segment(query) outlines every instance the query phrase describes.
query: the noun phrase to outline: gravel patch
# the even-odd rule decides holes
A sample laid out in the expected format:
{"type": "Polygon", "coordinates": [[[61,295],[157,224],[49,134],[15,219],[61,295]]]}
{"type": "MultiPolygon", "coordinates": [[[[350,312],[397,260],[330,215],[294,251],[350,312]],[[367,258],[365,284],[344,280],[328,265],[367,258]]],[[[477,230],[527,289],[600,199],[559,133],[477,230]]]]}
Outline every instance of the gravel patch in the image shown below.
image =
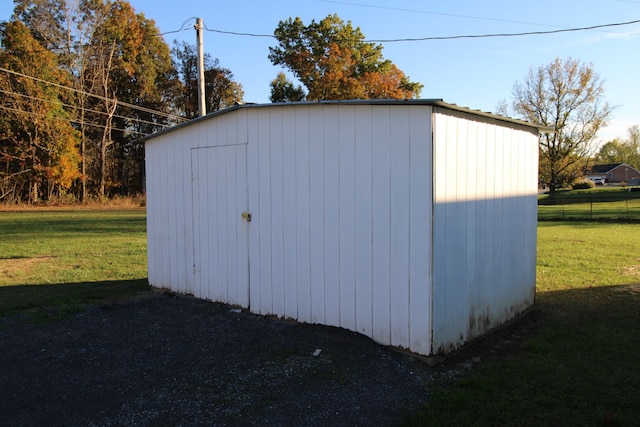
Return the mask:
{"type": "MultiPolygon", "coordinates": [[[[250,314],[222,304],[157,292],[146,298],[107,305],[89,306],[81,312],[41,321],[26,317],[14,316],[0,319],[0,426],[46,425],[83,426],[140,425],[169,426],[230,425],[395,425],[427,400],[429,384],[436,380],[457,375],[457,369],[430,366],[425,360],[378,345],[366,337],[340,328],[303,324],[250,314]]],[[[472,369],[481,359],[476,355],[457,365],[462,370],[472,369]]]]}

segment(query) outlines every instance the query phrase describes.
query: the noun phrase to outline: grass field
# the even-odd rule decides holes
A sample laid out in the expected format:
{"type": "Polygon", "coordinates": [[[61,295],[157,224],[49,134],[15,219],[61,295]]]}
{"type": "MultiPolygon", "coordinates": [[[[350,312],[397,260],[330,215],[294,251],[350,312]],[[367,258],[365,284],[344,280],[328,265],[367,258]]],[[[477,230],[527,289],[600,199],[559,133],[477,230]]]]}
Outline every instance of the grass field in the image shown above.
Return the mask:
{"type": "Polygon", "coordinates": [[[640,191],[629,192],[627,187],[599,187],[586,190],[563,190],[556,193],[555,199],[550,199],[547,194],[539,196],[538,216],[540,220],[558,219],[562,220],[569,219],[608,220],[613,219],[640,220],[640,191]]]}
{"type": "Polygon", "coordinates": [[[0,314],[28,308],[55,307],[65,310],[74,310],[81,304],[147,290],[146,277],[146,218],[144,209],[112,210],[29,210],[0,212],[0,310],[0,314]]]}
{"type": "MultiPolygon", "coordinates": [[[[640,425],[640,406],[637,402],[637,392],[640,388],[640,365],[637,360],[640,349],[640,244],[639,222],[549,222],[539,222],[538,233],[537,285],[536,309],[544,314],[533,334],[524,341],[523,348],[506,356],[483,361],[479,368],[456,381],[428,390],[432,398],[427,407],[406,419],[407,425],[541,426],[572,425],[640,425]]],[[[83,304],[131,296],[148,291],[146,276],[145,211],[139,210],[69,211],[70,210],[0,212],[0,316],[17,312],[35,313],[55,311],[59,315],[81,309],[83,304]]]]}
{"type": "Polygon", "coordinates": [[[453,385],[444,385],[433,394],[434,400],[407,421],[407,425],[541,426],[640,425],[640,407],[637,401],[637,392],[640,388],[640,366],[637,360],[640,349],[640,255],[639,224],[627,224],[592,222],[540,222],[538,229],[537,291],[537,308],[544,313],[542,324],[525,342],[522,351],[507,358],[492,360],[477,371],[464,377],[453,385]]]}

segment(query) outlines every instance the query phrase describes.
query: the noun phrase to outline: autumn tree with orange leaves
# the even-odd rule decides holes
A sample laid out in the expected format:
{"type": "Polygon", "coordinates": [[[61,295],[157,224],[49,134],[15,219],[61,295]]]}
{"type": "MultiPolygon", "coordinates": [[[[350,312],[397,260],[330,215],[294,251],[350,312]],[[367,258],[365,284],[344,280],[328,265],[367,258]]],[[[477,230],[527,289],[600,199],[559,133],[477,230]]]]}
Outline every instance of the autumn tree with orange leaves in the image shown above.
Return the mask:
{"type": "Polygon", "coordinates": [[[21,21],[7,23],[1,27],[4,47],[0,51],[0,66],[20,70],[20,74],[0,74],[0,91],[2,95],[0,125],[0,158],[2,162],[0,173],[0,201],[15,200],[25,200],[31,203],[50,198],[52,194],[63,194],[70,188],[73,181],[79,177],[78,163],[79,155],[77,148],[78,134],[69,121],[70,117],[63,107],[67,94],[58,87],[45,84],[46,81],[69,82],[70,75],[60,68],[55,55],[43,48],[21,21]],[[27,79],[26,75],[35,77],[27,79]]]}
{"type": "Polygon", "coordinates": [[[424,85],[412,81],[389,60],[383,58],[381,45],[365,41],[364,36],[359,28],[353,28],[351,22],[344,23],[337,15],[330,15],[318,22],[314,20],[307,26],[298,18],[281,21],[274,33],[279,45],[270,49],[269,58],[273,64],[287,67],[300,81],[307,88],[307,100],[380,99],[407,99],[418,98],[424,85]]]}

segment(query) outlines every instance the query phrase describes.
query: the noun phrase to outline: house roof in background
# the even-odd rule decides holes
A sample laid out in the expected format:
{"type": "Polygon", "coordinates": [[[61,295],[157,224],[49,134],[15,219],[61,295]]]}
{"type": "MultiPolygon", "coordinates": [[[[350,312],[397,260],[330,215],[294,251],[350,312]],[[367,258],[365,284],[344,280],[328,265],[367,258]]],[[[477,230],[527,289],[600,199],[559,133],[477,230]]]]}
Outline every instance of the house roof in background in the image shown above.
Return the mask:
{"type": "Polygon", "coordinates": [[[621,163],[612,163],[610,164],[600,164],[592,166],[591,171],[595,173],[606,173],[617,167],[621,165],[621,163]]]}
{"type": "Polygon", "coordinates": [[[613,163],[609,164],[604,164],[594,165],[591,169],[591,173],[608,173],[619,167],[624,166],[634,170],[640,173],[640,171],[635,168],[632,166],[625,163],[613,163]]]}

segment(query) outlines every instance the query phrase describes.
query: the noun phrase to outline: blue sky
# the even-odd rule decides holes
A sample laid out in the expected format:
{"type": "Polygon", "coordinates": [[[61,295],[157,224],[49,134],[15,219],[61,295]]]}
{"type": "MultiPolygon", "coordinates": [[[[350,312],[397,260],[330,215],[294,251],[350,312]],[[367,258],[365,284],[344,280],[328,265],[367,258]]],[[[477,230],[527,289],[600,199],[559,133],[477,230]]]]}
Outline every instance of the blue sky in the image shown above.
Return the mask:
{"type": "MultiPolygon", "coordinates": [[[[333,13],[359,27],[368,40],[392,39],[546,31],[640,20],[640,0],[522,0],[515,2],[488,0],[450,0],[446,2],[363,0],[298,0],[207,2],[192,0],[165,1],[153,0],[129,0],[136,11],[155,21],[161,33],[179,30],[191,17],[201,17],[208,29],[245,33],[271,35],[280,20],[300,16],[307,25],[312,19],[319,20],[333,13]]],[[[501,98],[510,101],[513,84],[525,79],[530,68],[548,64],[557,57],[564,59],[571,57],[585,63],[592,63],[595,70],[605,80],[606,100],[617,107],[613,115],[610,126],[600,133],[600,140],[606,141],[614,137],[625,137],[627,127],[640,123],[640,23],[594,30],[546,35],[384,43],[384,56],[392,61],[413,80],[424,84],[422,98],[440,98],[448,102],[483,111],[494,111],[501,98]]],[[[204,37],[205,51],[234,73],[235,79],[244,86],[246,102],[268,103],[269,84],[281,69],[272,65],[268,59],[268,47],[276,44],[273,38],[230,35],[205,30],[204,37]]],[[[195,44],[196,38],[192,20],[182,31],[166,35],[165,39],[170,43],[175,39],[195,44]]],[[[0,6],[0,20],[8,19],[13,9],[13,3],[5,0],[0,6]]]]}

